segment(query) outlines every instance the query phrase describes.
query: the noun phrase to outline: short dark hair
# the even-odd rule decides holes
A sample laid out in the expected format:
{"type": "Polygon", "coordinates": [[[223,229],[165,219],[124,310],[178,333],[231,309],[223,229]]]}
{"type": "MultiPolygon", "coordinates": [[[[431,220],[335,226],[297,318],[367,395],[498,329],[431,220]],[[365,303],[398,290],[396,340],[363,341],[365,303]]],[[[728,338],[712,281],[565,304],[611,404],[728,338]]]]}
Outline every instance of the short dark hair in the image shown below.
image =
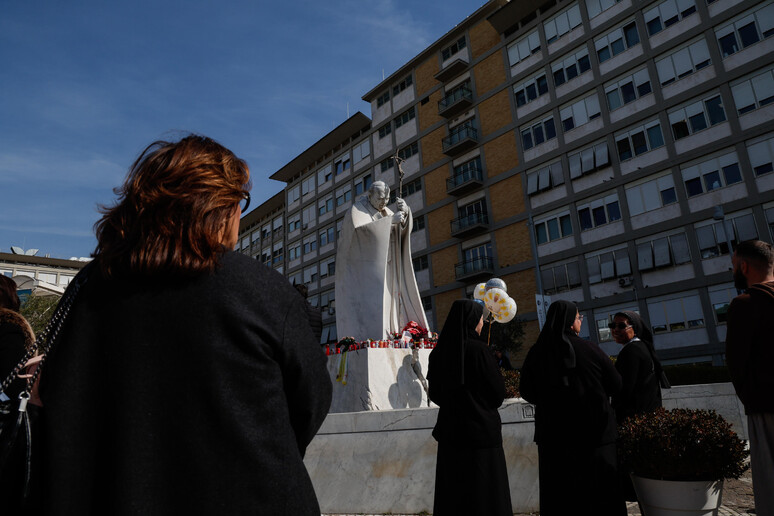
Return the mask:
{"type": "Polygon", "coordinates": [[[746,260],[752,264],[754,268],[767,273],[774,268],[774,250],[770,244],[759,240],[748,240],[738,244],[734,252],[738,258],[746,260]]]}
{"type": "Polygon", "coordinates": [[[17,286],[14,280],[0,273],[0,308],[3,308],[11,310],[18,313],[20,309],[20,300],[17,293],[17,286]]]}

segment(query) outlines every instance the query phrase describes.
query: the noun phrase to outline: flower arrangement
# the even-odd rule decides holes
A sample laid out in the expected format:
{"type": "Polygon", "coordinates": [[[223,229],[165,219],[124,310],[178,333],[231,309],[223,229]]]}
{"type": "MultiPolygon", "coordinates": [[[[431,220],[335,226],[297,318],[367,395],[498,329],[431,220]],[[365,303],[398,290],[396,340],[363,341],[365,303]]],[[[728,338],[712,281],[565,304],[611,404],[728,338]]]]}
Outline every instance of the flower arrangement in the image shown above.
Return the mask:
{"type": "Polygon", "coordinates": [[[505,370],[501,369],[500,372],[504,378],[506,394],[506,398],[519,398],[520,396],[519,386],[520,378],[520,372],[517,370],[505,370]]]}
{"type": "Polygon", "coordinates": [[[713,410],[664,409],[660,408],[656,411],[628,418],[619,428],[618,450],[621,461],[640,477],[662,480],[693,481],[714,481],[729,478],[739,478],[747,468],[744,462],[749,453],[745,448],[745,442],[737,436],[727,421],[713,410]]]}

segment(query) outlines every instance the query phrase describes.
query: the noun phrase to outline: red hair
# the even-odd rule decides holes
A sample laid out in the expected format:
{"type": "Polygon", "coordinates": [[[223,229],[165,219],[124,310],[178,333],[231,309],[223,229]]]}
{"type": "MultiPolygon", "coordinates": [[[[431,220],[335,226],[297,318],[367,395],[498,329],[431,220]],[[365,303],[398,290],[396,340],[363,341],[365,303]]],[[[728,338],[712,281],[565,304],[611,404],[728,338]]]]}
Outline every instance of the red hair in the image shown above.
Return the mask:
{"type": "Polygon", "coordinates": [[[202,136],[190,135],[177,142],[157,141],[148,146],[133,164],[123,185],[113,190],[119,197],[114,207],[99,206],[103,217],[94,225],[98,244],[93,254],[106,276],[130,274],[147,276],[164,275],[190,276],[214,270],[222,253],[221,234],[245,193],[250,190],[249,171],[246,163],[214,140],[202,136]]]}

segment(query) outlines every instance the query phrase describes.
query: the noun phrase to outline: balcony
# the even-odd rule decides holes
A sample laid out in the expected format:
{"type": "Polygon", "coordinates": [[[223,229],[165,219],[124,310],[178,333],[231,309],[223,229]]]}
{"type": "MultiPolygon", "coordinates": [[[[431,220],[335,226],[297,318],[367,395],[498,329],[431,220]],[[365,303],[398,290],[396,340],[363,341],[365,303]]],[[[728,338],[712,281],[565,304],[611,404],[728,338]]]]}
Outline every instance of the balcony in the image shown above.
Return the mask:
{"type": "Polygon", "coordinates": [[[444,82],[458,75],[464,71],[468,67],[469,63],[461,58],[457,58],[444,67],[437,73],[434,76],[435,79],[439,81],[444,82]]]}
{"type": "Polygon", "coordinates": [[[487,213],[474,213],[456,219],[451,222],[451,235],[454,237],[463,237],[489,228],[488,215],[487,213]]]}
{"type": "Polygon", "coordinates": [[[469,168],[460,173],[454,175],[446,180],[447,188],[447,193],[451,195],[460,195],[483,185],[483,173],[478,164],[473,168],[469,168]]]}
{"type": "Polygon", "coordinates": [[[455,277],[457,280],[470,279],[477,277],[491,276],[494,272],[493,258],[487,256],[483,256],[472,260],[463,262],[455,265],[455,277]]]}
{"type": "Polygon", "coordinates": [[[465,85],[454,89],[447,94],[443,99],[438,102],[438,111],[439,115],[448,118],[455,116],[473,105],[473,92],[465,85]]]}
{"type": "Polygon", "coordinates": [[[475,146],[478,142],[477,130],[470,125],[463,124],[451,130],[449,136],[443,139],[443,152],[448,156],[455,156],[475,146]]]}

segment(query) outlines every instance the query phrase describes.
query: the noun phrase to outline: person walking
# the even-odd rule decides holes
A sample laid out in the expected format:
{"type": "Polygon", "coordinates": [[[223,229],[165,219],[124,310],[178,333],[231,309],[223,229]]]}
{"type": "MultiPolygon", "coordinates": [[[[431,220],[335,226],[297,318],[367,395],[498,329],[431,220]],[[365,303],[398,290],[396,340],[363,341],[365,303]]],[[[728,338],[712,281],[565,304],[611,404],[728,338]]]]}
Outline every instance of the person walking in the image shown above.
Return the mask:
{"type": "Polygon", "coordinates": [[[770,244],[757,240],[742,242],[737,246],[732,259],[734,283],[737,289],[747,291],[732,300],[727,313],[726,359],[736,393],[744,405],[748,420],[752,477],[756,512],[757,516],[774,516],[774,432],[774,375],[771,370],[774,359],[774,332],[770,326],[774,316],[774,250],[770,244]]]}
{"type": "Polygon", "coordinates": [[[433,515],[438,516],[454,516],[462,514],[474,516],[511,516],[513,512],[506,463],[502,445],[501,420],[497,409],[505,399],[505,384],[495,360],[486,343],[479,338],[483,323],[483,305],[463,298],[454,302],[438,339],[438,343],[429,356],[428,378],[430,399],[440,407],[437,422],[432,434],[438,444],[433,515]]]}
{"type": "Polygon", "coordinates": [[[591,514],[603,516],[625,516],[626,507],[618,480],[615,414],[608,397],[617,395],[621,387],[621,379],[608,356],[595,344],[578,337],[583,319],[574,303],[561,299],[550,304],[545,323],[536,342],[529,351],[521,370],[520,391],[523,398],[535,406],[535,441],[538,447],[541,516],[577,514],[591,514]]]}
{"type": "Polygon", "coordinates": [[[240,215],[249,202],[249,172],[247,164],[214,140],[193,134],[174,142],[158,141],[146,148],[132,166],[113,206],[101,208],[103,216],[96,226],[97,245],[93,263],[74,280],[82,284],[41,377],[41,395],[45,409],[43,498],[45,514],[115,515],[224,514],[320,515],[320,508],[302,457],[329,410],[332,390],[325,356],[306,321],[305,302],[281,273],[233,250],[238,238],[240,215]]]}

